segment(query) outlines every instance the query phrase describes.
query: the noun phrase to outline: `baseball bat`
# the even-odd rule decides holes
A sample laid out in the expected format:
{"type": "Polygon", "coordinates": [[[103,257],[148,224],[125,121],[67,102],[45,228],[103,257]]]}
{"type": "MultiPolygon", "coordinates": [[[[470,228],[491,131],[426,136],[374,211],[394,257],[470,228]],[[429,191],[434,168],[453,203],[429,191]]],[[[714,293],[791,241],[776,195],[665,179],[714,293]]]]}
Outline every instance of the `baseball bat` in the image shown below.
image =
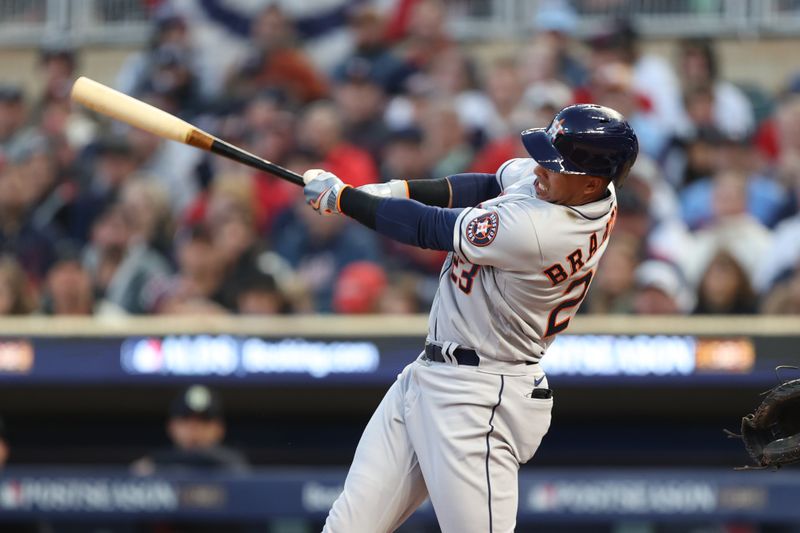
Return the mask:
{"type": "Polygon", "coordinates": [[[159,136],[199,148],[217,154],[259,170],[267,172],[303,187],[304,183],[302,176],[281,166],[254,155],[240,148],[219,139],[187,122],[173,115],[137,99],[106,86],[87,77],[80,77],[75,81],[71,93],[71,99],[97,112],[159,136]]]}

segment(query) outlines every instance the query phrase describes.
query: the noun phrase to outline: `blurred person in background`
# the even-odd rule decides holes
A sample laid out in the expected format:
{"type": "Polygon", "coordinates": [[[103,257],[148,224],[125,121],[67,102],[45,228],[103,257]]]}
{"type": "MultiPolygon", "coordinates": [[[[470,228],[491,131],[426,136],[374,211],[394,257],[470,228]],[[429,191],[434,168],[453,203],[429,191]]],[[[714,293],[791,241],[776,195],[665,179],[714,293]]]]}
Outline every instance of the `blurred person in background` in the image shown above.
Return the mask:
{"type": "Polygon", "coordinates": [[[193,58],[196,53],[193,48],[190,27],[184,18],[168,9],[157,11],[153,19],[148,42],[143,50],[130,56],[126,60],[117,74],[116,83],[117,89],[126,94],[137,95],[141,94],[150,81],[157,55],[161,49],[167,48],[184,53],[193,58]]]}
{"type": "Polygon", "coordinates": [[[689,249],[692,253],[684,253],[681,258],[682,266],[688,277],[695,285],[699,280],[702,272],[719,245],[725,245],[730,253],[734,255],[745,271],[752,284],[772,241],[771,231],[747,212],[746,179],[742,174],[732,171],[717,174],[714,179],[713,202],[713,219],[708,225],[694,234],[694,243],[689,249]]]}
{"type": "MultiPolygon", "coordinates": [[[[533,28],[534,32],[525,55],[528,57],[544,49],[552,59],[552,69],[546,70],[555,80],[559,80],[573,87],[580,87],[586,83],[588,74],[586,66],[578,50],[578,45],[575,36],[579,20],[576,12],[568,0],[546,0],[538,3],[538,8],[533,21],[533,28]]],[[[529,63],[523,58],[526,65],[525,71],[532,76],[540,76],[542,71],[541,63],[529,63]]],[[[527,79],[528,83],[535,80],[527,79]]]]}
{"type": "Polygon", "coordinates": [[[757,300],[748,274],[732,253],[721,247],[711,258],[700,280],[697,295],[697,303],[692,314],[754,314],[757,309],[757,300]]]}
{"type": "Polygon", "coordinates": [[[724,137],[715,149],[714,173],[681,189],[680,196],[683,218],[690,228],[696,229],[715,224],[716,215],[714,209],[717,203],[713,198],[719,182],[717,176],[724,174],[740,174],[743,187],[743,210],[764,226],[773,227],[791,211],[792,200],[782,184],[768,175],[767,170],[762,164],[756,148],[749,138],[738,140],[724,137]]]}
{"type": "Polygon", "coordinates": [[[166,258],[171,254],[175,230],[170,213],[169,198],[165,188],[155,177],[139,174],[135,174],[122,186],[119,196],[119,204],[131,227],[131,241],[145,244],[150,248],[166,258]]]}
{"type": "Polygon", "coordinates": [[[269,3],[252,21],[249,28],[252,52],[227,80],[224,92],[230,97],[244,99],[248,99],[265,88],[280,88],[293,98],[300,105],[325,97],[328,92],[327,82],[323,75],[317,71],[310,59],[298,44],[295,38],[295,31],[292,22],[278,3],[269,3]]]}
{"type": "MultiPolygon", "coordinates": [[[[491,61],[487,68],[485,79],[485,90],[491,105],[491,113],[489,117],[489,123],[483,126],[489,139],[501,138],[518,131],[515,127],[516,123],[513,119],[513,113],[517,109],[525,90],[525,85],[521,76],[521,69],[518,60],[512,56],[501,56],[491,61]]],[[[470,124],[464,120],[464,124],[470,124]]]]}
{"type": "Polygon", "coordinates": [[[35,107],[34,114],[39,116],[46,105],[51,102],[68,102],[71,89],[75,78],[78,65],[78,55],[76,49],[67,42],[56,39],[44,44],[39,51],[39,59],[41,94],[35,107]]]}
{"type": "Polygon", "coordinates": [[[90,273],[82,266],[80,251],[78,247],[67,241],[61,241],[57,248],[57,259],[48,272],[40,299],[40,311],[47,315],[88,316],[94,314],[96,302],[94,289],[90,273]]]}
{"type": "Polygon", "coordinates": [[[444,50],[456,46],[446,26],[447,10],[445,3],[441,0],[419,0],[410,4],[410,12],[399,15],[406,20],[396,18],[392,27],[388,29],[390,37],[401,40],[396,48],[402,59],[417,71],[428,69],[434,57],[444,50]]]}
{"type": "Polygon", "coordinates": [[[299,145],[315,157],[319,165],[328,168],[334,169],[351,180],[354,186],[374,183],[378,178],[378,171],[375,163],[368,152],[348,142],[344,136],[342,117],[338,108],[332,102],[322,101],[306,108],[301,119],[297,133],[299,145]]]}
{"type": "Polygon", "coordinates": [[[355,56],[351,58],[345,63],[335,79],[333,90],[334,101],[340,112],[344,124],[343,133],[348,142],[369,152],[374,161],[378,161],[387,139],[388,129],[383,119],[383,114],[386,103],[384,91],[377,78],[372,66],[367,59],[355,56]]]}
{"type": "Polygon", "coordinates": [[[4,316],[25,315],[29,314],[35,309],[34,294],[31,285],[20,265],[14,257],[9,255],[1,255],[0,260],[0,315],[4,316]]]}
{"type": "Polygon", "coordinates": [[[380,175],[382,181],[388,181],[395,176],[403,176],[407,179],[427,179],[433,176],[428,162],[424,155],[423,140],[423,133],[417,127],[389,131],[381,159],[380,175]]]}
{"type": "Polygon", "coordinates": [[[642,253],[640,240],[632,234],[621,232],[617,228],[614,237],[609,243],[606,251],[601,260],[602,268],[598,268],[594,281],[588,292],[584,306],[589,314],[631,314],[634,308],[633,303],[636,285],[636,272],[640,262],[642,253]]]}
{"type": "Polygon", "coordinates": [[[292,309],[291,302],[281,289],[275,277],[269,273],[259,269],[248,274],[238,282],[235,311],[239,314],[248,315],[270,315],[291,313],[292,309]]]}
{"type": "Polygon", "coordinates": [[[137,242],[133,240],[133,226],[125,211],[120,204],[111,204],[98,216],[93,225],[91,240],[84,250],[83,265],[91,275],[94,288],[100,300],[98,312],[102,314],[141,314],[151,312],[154,304],[153,295],[144,290],[154,278],[166,278],[171,270],[166,260],[145,242],[137,242]]]}
{"type": "Polygon", "coordinates": [[[213,315],[226,314],[227,310],[223,306],[220,292],[224,279],[224,263],[220,252],[215,248],[209,231],[203,225],[185,229],[175,240],[175,257],[177,265],[177,273],[167,278],[155,277],[145,288],[145,292],[153,295],[154,311],[159,314],[208,314],[213,315]]]}
{"type": "Polygon", "coordinates": [[[28,112],[25,103],[24,91],[19,85],[7,83],[2,83],[0,86],[0,156],[6,157],[5,154],[13,147],[13,143],[26,131],[25,127],[28,119],[28,112]]]}
{"type": "Polygon", "coordinates": [[[680,118],[682,114],[680,83],[672,66],[660,55],[642,52],[640,44],[640,35],[630,20],[620,19],[609,25],[602,31],[591,36],[586,43],[590,51],[588,65],[590,70],[596,70],[606,64],[620,62],[632,68],[632,88],[642,98],[642,102],[652,113],[658,124],[668,136],[680,131],[680,118]]]}
{"type": "Polygon", "coordinates": [[[25,168],[10,161],[0,165],[0,252],[15,257],[33,284],[38,286],[54,258],[55,235],[47,228],[37,228],[33,223],[31,216],[31,203],[30,185],[26,180],[25,168]]]}
{"type": "Polygon", "coordinates": [[[226,430],[222,401],[218,393],[203,385],[193,385],[179,392],[169,407],[169,417],[166,424],[166,432],[172,444],[171,448],[155,451],[136,461],[132,466],[133,473],[141,476],[165,471],[194,470],[209,470],[239,473],[249,471],[249,464],[242,452],[224,445],[226,430]]]}
{"type": "Polygon", "coordinates": [[[645,315],[669,315],[688,314],[694,306],[692,290],[687,285],[687,280],[677,265],[667,261],[651,259],[642,263],[637,267],[635,275],[635,288],[632,300],[632,309],[634,314],[645,315]]]}
{"type": "Polygon", "coordinates": [[[631,66],[621,61],[603,63],[592,68],[589,83],[583,90],[587,93],[583,98],[589,97],[584,101],[595,103],[616,109],[626,117],[640,139],[640,149],[651,158],[659,158],[665,148],[670,137],[658,120],[650,105],[637,91],[634,84],[634,71],[631,66]]]}
{"type": "Polygon", "coordinates": [[[106,208],[109,203],[116,201],[124,184],[137,170],[139,165],[132,145],[126,138],[118,135],[113,135],[99,138],[93,146],[92,168],[89,180],[78,193],[70,210],[70,225],[69,236],[79,242],[85,242],[89,239],[91,227],[99,214],[106,208]]]}
{"type": "Polygon", "coordinates": [[[760,310],[763,314],[779,314],[800,315],[800,262],[794,268],[788,269],[782,272],[775,281],[771,288],[764,297],[760,310]]]}
{"type": "Polygon", "coordinates": [[[333,79],[341,79],[348,65],[354,58],[366,61],[369,65],[373,80],[381,87],[386,94],[394,94],[401,91],[405,79],[412,68],[398,56],[391,47],[386,35],[387,23],[386,16],[375,6],[368,3],[356,3],[350,7],[348,14],[348,22],[354,43],[352,52],[345,60],[334,68],[332,75],[333,79]]]}
{"type": "Polygon", "coordinates": [[[470,142],[466,131],[453,104],[446,100],[437,100],[430,103],[421,125],[423,133],[423,147],[427,161],[431,164],[431,171],[433,175],[447,176],[464,172],[468,169],[474,156],[474,150],[470,142]]]}
{"type": "Polygon", "coordinates": [[[731,82],[721,79],[719,62],[712,40],[704,38],[694,38],[681,41],[679,45],[677,74],[683,86],[686,113],[682,118],[685,122],[682,126],[682,132],[701,126],[715,126],[727,136],[734,138],[740,138],[751,135],[755,130],[755,118],[752,105],[745,93],[731,82]],[[702,103],[694,99],[702,95],[707,108],[704,112],[704,123],[697,123],[698,113],[691,108],[702,103]]]}
{"type": "Polygon", "coordinates": [[[428,292],[432,293],[436,289],[429,289],[425,291],[423,280],[418,276],[408,273],[398,273],[391,276],[391,280],[382,293],[378,306],[378,312],[382,314],[416,314],[426,311],[430,306],[432,295],[423,293],[428,292]]]}
{"type": "Polygon", "coordinates": [[[298,201],[294,208],[285,214],[274,237],[274,249],[294,270],[298,278],[312,295],[315,311],[327,313],[333,311],[333,296],[335,284],[345,266],[357,261],[379,262],[381,258],[379,242],[372,232],[341,217],[332,218],[320,224],[317,214],[306,207],[304,201],[298,201]]]}
{"type": "Polygon", "coordinates": [[[340,314],[374,314],[379,312],[383,295],[388,285],[387,277],[381,265],[373,262],[365,261],[357,261],[346,266],[340,273],[338,278],[335,282],[333,300],[333,311],[340,314]]]}
{"type": "Polygon", "coordinates": [[[553,116],[561,109],[572,103],[572,91],[563,83],[553,80],[535,82],[527,86],[523,95],[509,117],[509,130],[505,136],[489,140],[477,153],[470,166],[470,171],[480,173],[491,173],[506,161],[516,157],[527,157],[526,153],[519,137],[518,132],[531,127],[547,127],[553,116]]]}

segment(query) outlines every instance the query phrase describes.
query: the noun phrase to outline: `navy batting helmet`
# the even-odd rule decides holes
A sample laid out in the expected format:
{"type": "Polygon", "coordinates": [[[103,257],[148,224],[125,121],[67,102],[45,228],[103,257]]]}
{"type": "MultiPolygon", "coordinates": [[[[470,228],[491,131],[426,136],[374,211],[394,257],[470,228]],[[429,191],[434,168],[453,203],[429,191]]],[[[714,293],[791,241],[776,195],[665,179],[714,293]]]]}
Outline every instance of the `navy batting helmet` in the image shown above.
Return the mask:
{"type": "Polygon", "coordinates": [[[616,186],[621,186],[638,155],[638,140],[633,130],[621,114],[607,107],[590,104],[579,104],[566,107],[557,114],[548,129],[538,128],[522,131],[522,141],[529,154],[542,166],[552,171],[572,174],[598,176],[611,179],[616,186]]]}

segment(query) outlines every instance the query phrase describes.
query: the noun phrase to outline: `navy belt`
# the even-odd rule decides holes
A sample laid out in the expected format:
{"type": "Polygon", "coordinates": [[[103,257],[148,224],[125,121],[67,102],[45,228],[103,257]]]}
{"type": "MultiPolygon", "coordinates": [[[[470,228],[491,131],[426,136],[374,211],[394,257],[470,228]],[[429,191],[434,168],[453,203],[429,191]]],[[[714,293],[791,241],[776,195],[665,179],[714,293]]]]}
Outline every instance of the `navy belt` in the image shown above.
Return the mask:
{"type": "MultiPolygon", "coordinates": [[[[459,365],[474,366],[478,366],[480,360],[478,354],[473,350],[458,347],[453,352],[453,357],[459,365]]],[[[425,352],[426,358],[432,361],[441,363],[450,362],[442,355],[442,347],[434,344],[425,344],[425,352]]]]}

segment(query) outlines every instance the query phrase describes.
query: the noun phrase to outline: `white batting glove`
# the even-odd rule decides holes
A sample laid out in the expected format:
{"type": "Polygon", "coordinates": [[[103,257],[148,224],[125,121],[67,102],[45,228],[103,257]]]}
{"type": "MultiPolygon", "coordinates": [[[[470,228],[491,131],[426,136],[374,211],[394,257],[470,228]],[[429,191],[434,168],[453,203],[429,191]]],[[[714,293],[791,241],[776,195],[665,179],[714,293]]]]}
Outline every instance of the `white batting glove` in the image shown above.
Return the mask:
{"type": "Polygon", "coordinates": [[[405,180],[392,180],[387,183],[368,184],[358,187],[358,189],[371,195],[384,198],[396,198],[409,199],[409,191],[407,183],[405,180]]]}
{"type": "Polygon", "coordinates": [[[325,216],[342,213],[339,206],[339,198],[343,190],[350,186],[345,184],[338,177],[331,173],[320,169],[311,169],[304,173],[303,178],[306,185],[304,188],[304,195],[307,203],[316,211],[320,214],[325,216]]]}

